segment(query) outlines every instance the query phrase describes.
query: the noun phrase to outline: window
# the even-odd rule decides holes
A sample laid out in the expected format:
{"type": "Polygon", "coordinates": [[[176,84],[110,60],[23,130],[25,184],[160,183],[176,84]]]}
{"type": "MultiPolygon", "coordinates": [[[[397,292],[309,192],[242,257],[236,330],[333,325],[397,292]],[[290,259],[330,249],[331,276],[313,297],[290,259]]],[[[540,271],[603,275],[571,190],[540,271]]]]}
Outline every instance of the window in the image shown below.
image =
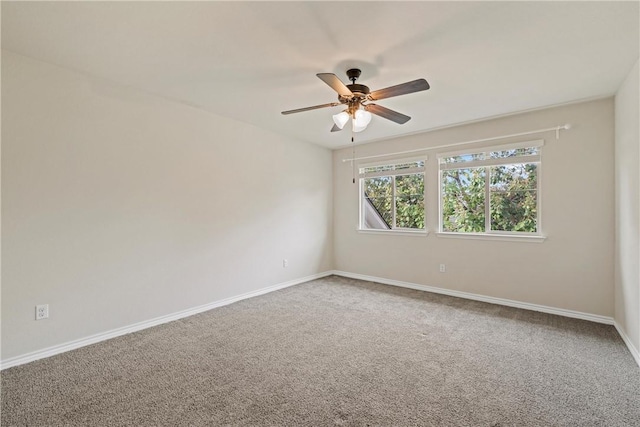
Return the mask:
{"type": "Polygon", "coordinates": [[[473,151],[439,154],[440,182],[440,231],[456,233],[517,234],[540,234],[540,210],[539,183],[542,141],[535,141],[492,148],[485,148],[480,151],[473,151]]]}
{"type": "Polygon", "coordinates": [[[361,166],[359,170],[360,184],[360,230],[390,230],[425,231],[425,190],[424,181],[425,159],[417,159],[405,160],[389,163],[361,166]]]}

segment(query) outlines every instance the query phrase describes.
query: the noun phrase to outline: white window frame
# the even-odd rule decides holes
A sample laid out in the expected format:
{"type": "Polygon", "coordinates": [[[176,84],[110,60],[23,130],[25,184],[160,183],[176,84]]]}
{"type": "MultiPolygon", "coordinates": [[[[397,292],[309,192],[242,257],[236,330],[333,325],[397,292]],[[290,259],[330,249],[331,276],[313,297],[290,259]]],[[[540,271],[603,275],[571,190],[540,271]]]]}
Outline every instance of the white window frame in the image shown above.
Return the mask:
{"type": "Polygon", "coordinates": [[[364,233],[383,234],[398,234],[427,235],[427,225],[426,218],[427,214],[426,203],[426,193],[427,189],[426,182],[426,172],[427,156],[414,157],[385,160],[369,163],[357,163],[358,177],[358,225],[357,230],[364,233]],[[396,195],[395,176],[418,174],[422,172],[424,193],[423,194],[424,215],[425,215],[424,221],[425,227],[422,229],[418,229],[395,227],[393,225],[396,221],[396,212],[395,203],[396,195]],[[364,225],[364,205],[365,201],[364,194],[364,178],[380,177],[381,176],[391,176],[393,184],[392,189],[393,223],[391,229],[378,229],[366,228],[364,225]],[[403,164],[413,162],[423,162],[424,166],[415,168],[396,170],[383,171],[370,173],[362,173],[361,169],[366,168],[382,166],[403,164]]]}
{"type": "Polygon", "coordinates": [[[523,241],[527,240],[538,241],[543,241],[545,237],[542,232],[542,149],[545,140],[535,140],[516,143],[441,153],[437,153],[438,165],[438,193],[439,197],[438,220],[438,237],[455,237],[477,239],[488,238],[496,240],[504,240],[523,241]],[[490,201],[490,166],[517,164],[526,164],[529,163],[537,163],[536,212],[536,232],[519,232],[496,230],[491,230],[490,201]],[[473,233],[466,232],[448,231],[443,231],[443,203],[442,170],[479,168],[485,167],[485,231],[473,233]],[[477,160],[466,162],[446,164],[442,163],[442,158],[465,155],[471,155],[531,147],[539,147],[539,153],[534,155],[525,155],[517,157],[477,160]]]}

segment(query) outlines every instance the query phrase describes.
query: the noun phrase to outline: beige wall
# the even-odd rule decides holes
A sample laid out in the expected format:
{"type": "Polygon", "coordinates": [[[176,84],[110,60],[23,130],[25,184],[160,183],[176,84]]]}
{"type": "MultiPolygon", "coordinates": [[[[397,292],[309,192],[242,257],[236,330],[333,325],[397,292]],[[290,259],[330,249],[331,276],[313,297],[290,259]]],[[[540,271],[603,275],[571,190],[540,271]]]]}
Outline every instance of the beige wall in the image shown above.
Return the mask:
{"type": "Polygon", "coordinates": [[[332,269],[332,176],[331,151],[206,113],[200,110],[3,51],[2,58],[2,360],[8,358],[332,269]],[[35,304],[50,304],[50,319],[34,321],[35,304]],[[291,263],[287,270],[281,266],[284,257],[291,263]]]}
{"type": "Polygon", "coordinates": [[[640,348],[640,270],[640,149],[639,66],[637,61],[634,67],[616,95],[615,100],[615,158],[616,232],[615,281],[615,320],[638,352],[640,348]]]}
{"type": "MultiPolygon", "coordinates": [[[[351,148],[334,151],[334,244],[335,266],[337,270],[429,286],[604,316],[613,316],[614,202],[614,121],[613,98],[599,100],[515,115],[357,147],[356,156],[375,155],[517,133],[571,123],[574,128],[561,132],[561,140],[556,140],[553,132],[540,136],[506,139],[498,142],[511,142],[544,138],[542,173],[542,227],[547,239],[542,243],[455,239],[437,236],[438,177],[436,151],[429,152],[427,167],[427,224],[430,234],[426,237],[364,234],[356,231],[358,212],[357,185],[353,185],[351,165],[340,160],[351,157],[351,148]],[[446,264],[446,273],[438,273],[440,263],[446,264]]],[[[495,141],[475,146],[497,145],[495,141]]]]}
{"type": "MultiPolygon", "coordinates": [[[[614,175],[614,100],[606,99],[531,112],[357,147],[356,156],[374,155],[484,138],[571,123],[574,127],[557,141],[553,133],[544,134],[542,220],[546,242],[538,243],[437,238],[437,150],[428,152],[427,185],[427,237],[357,233],[357,187],[351,183],[351,166],[340,161],[351,156],[351,148],[329,151],[163,99],[3,51],[2,58],[2,253],[2,360],[331,269],[606,316],[614,315],[637,347],[640,339],[640,305],[638,212],[640,205],[637,93],[637,66],[615,99],[616,167],[614,175]],[[34,305],[50,303],[51,318],[41,322],[34,321],[34,305]],[[614,246],[617,250],[614,300],[614,246]],[[447,264],[447,273],[438,273],[440,263],[447,264]],[[290,268],[282,268],[282,258],[289,258],[290,268]]],[[[510,141],[540,139],[536,136],[517,138],[510,141]]]]}

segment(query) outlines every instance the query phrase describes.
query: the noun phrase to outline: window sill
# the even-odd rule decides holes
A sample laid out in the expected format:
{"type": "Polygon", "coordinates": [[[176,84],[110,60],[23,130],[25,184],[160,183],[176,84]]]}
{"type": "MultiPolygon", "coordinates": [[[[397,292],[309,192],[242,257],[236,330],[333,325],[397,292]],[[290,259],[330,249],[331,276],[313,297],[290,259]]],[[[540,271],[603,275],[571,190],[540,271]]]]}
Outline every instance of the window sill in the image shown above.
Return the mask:
{"type": "Polygon", "coordinates": [[[521,235],[505,234],[465,233],[443,232],[438,232],[435,234],[439,237],[465,239],[485,240],[508,241],[542,243],[546,238],[546,236],[538,235],[521,235]]]}
{"type": "Polygon", "coordinates": [[[358,233],[366,234],[385,235],[401,235],[405,236],[426,237],[429,233],[425,230],[416,231],[404,230],[386,230],[364,229],[357,229],[358,233]]]}

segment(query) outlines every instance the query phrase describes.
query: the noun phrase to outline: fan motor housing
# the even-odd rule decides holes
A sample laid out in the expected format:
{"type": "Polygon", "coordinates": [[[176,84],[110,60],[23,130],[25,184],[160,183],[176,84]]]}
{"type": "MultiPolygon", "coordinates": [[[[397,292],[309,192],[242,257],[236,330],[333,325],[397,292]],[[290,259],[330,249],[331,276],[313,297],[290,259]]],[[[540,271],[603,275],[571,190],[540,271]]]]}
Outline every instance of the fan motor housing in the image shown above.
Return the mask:
{"type": "Polygon", "coordinates": [[[354,84],[356,83],[352,84],[346,85],[353,93],[357,95],[361,94],[362,95],[366,95],[370,93],[370,89],[365,85],[359,84],[354,84]]]}
{"type": "Polygon", "coordinates": [[[345,86],[353,93],[353,96],[343,96],[339,95],[338,98],[340,102],[345,103],[351,100],[358,99],[363,101],[370,92],[369,87],[365,85],[353,83],[345,86]]]}
{"type": "Polygon", "coordinates": [[[345,86],[353,93],[354,97],[348,96],[339,96],[338,99],[343,103],[351,101],[354,99],[362,100],[364,98],[370,93],[370,89],[365,85],[355,83],[356,79],[360,78],[361,70],[355,68],[347,70],[346,74],[353,83],[345,86]]]}

